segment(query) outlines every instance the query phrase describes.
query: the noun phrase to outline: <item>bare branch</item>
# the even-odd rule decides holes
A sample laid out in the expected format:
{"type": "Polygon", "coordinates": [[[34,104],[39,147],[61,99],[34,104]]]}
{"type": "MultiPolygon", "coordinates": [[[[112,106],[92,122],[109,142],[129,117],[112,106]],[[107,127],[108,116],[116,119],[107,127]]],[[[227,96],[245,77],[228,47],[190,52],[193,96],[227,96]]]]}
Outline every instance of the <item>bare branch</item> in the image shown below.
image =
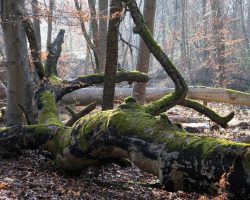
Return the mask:
{"type": "Polygon", "coordinates": [[[70,113],[72,117],[71,118],[65,125],[68,126],[72,126],[77,120],[86,115],[96,108],[97,104],[95,102],[93,103],[92,103],[84,108],[84,109],[79,112],[78,113],[73,110],[73,109],[68,106],[66,106],[66,108],[70,113]]]}

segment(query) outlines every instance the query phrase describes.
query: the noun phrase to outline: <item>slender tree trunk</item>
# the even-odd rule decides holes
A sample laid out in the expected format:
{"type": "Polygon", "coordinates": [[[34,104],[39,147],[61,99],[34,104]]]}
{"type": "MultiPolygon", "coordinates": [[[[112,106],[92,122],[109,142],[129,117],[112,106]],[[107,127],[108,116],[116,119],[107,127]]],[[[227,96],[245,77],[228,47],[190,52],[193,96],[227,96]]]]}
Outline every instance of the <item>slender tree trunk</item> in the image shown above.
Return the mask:
{"type": "Polygon", "coordinates": [[[204,18],[203,21],[204,21],[203,24],[203,51],[202,55],[203,63],[206,63],[207,62],[209,57],[208,42],[208,33],[207,28],[208,30],[208,25],[207,18],[205,16],[207,12],[207,0],[202,0],[202,17],[204,18]]]}
{"type": "Polygon", "coordinates": [[[245,25],[244,14],[243,4],[243,0],[239,0],[240,12],[241,22],[242,26],[242,30],[244,38],[244,42],[246,46],[248,51],[250,50],[250,46],[248,36],[247,30],[245,25]]]}
{"type": "Polygon", "coordinates": [[[33,19],[33,23],[36,39],[39,50],[41,53],[41,39],[40,24],[39,11],[38,4],[38,0],[32,0],[32,8],[34,16],[33,19]]]}
{"type": "Polygon", "coordinates": [[[97,54],[95,55],[94,55],[96,60],[96,66],[96,71],[99,72],[101,71],[100,66],[100,62],[99,58],[100,56],[98,46],[99,32],[97,18],[96,14],[96,10],[95,6],[96,4],[96,0],[88,0],[89,7],[91,14],[91,27],[93,40],[93,44],[95,48],[94,54],[97,54]],[[98,58],[96,59],[96,55],[98,58]]]}
{"type": "Polygon", "coordinates": [[[100,0],[98,1],[99,9],[99,38],[98,45],[99,53],[100,71],[102,71],[103,72],[105,68],[106,56],[106,50],[107,32],[107,25],[108,7],[108,0],[100,0]]]}
{"type": "Polygon", "coordinates": [[[215,47],[215,61],[217,69],[218,69],[219,84],[222,88],[224,86],[225,74],[225,57],[224,52],[225,54],[224,32],[223,34],[224,23],[222,17],[223,2],[215,0],[211,0],[211,7],[213,20],[212,21],[213,40],[213,44],[215,47]]]}
{"type": "Polygon", "coordinates": [[[91,14],[91,25],[92,29],[91,27],[93,38],[93,44],[94,44],[97,49],[98,47],[98,40],[99,36],[98,25],[96,13],[96,7],[95,9],[96,1],[94,0],[88,0],[89,7],[91,14]]]}
{"type": "MultiPolygon", "coordinates": [[[[248,5],[247,16],[248,22],[250,18],[250,1],[248,1],[248,5]]],[[[247,27],[248,33],[248,37],[250,41],[250,23],[248,23],[247,27]]]]}
{"type": "MultiPolygon", "coordinates": [[[[149,69],[150,55],[150,53],[142,39],[140,39],[140,44],[138,57],[137,61],[137,65],[136,69],[142,72],[147,73],[148,73],[149,69]]],[[[154,22],[156,7],[156,0],[145,0],[144,4],[143,15],[146,23],[149,29],[152,34],[154,33],[154,22]]],[[[146,83],[138,83],[140,84],[135,83],[133,90],[133,97],[138,101],[143,104],[145,101],[145,99],[146,83]]]]}
{"type": "MultiPolygon", "coordinates": [[[[34,82],[34,76],[38,76],[36,74],[32,74],[29,64],[29,56],[28,51],[27,40],[26,36],[25,31],[22,24],[21,23],[19,24],[20,28],[21,50],[21,63],[23,67],[24,73],[24,95],[23,106],[30,117],[33,116],[34,112],[33,105],[33,91],[35,83],[34,82]]],[[[36,39],[38,36],[38,41],[40,41],[40,42],[37,42],[38,47],[41,48],[41,44],[41,40],[39,40],[40,35],[40,23],[38,19],[38,24],[39,26],[35,26],[37,25],[35,21],[34,22],[34,28],[36,36],[36,39]]],[[[25,8],[25,0],[21,0],[19,4],[23,7],[21,8],[25,8]]],[[[38,50],[41,51],[41,49],[38,50]]]]}
{"type": "Polygon", "coordinates": [[[9,0],[7,1],[1,0],[1,8],[2,20],[6,23],[2,23],[4,41],[5,45],[6,55],[7,78],[8,76],[7,85],[8,90],[7,99],[6,125],[8,126],[17,125],[21,125],[23,121],[22,113],[18,105],[19,104],[23,105],[24,101],[24,70],[27,58],[28,55],[22,52],[23,48],[22,45],[25,44],[21,41],[24,39],[21,31],[21,24],[17,16],[17,11],[20,5],[21,7],[20,1],[16,3],[16,0],[9,0]]]}
{"type": "Polygon", "coordinates": [[[107,51],[106,58],[105,75],[104,84],[102,109],[105,110],[112,109],[114,105],[113,100],[114,102],[115,83],[115,79],[117,70],[118,58],[118,43],[119,31],[120,17],[119,13],[121,13],[122,9],[122,1],[120,0],[113,0],[111,1],[110,10],[110,15],[111,17],[109,21],[107,40],[107,51]]]}
{"type": "Polygon", "coordinates": [[[84,21],[82,17],[83,16],[82,13],[82,9],[81,5],[78,0],[74,0],[75,6],[78,12],[78,14],[82,31],[82,32],[87,43],[89,49],[90,48],[92,50],[94,55],[96,67],[94,70],[96,72],[98,72],[100,67],[99,66],[99,56],[97,47],[94,45],[89,34],[87,32],[84,21]]]}
{"type": "Polygon", "coordinates": [[[182,16],[181,31],[182,39],[181,44],[181,48],[182,62],[184,66],[184,68],[188,70],[189,79],[189,83],[192,84],[193,80],[193,74],[191,66],[190,55],[189,49],[188,38],[187,33],[188,35],[187,24],[187,0],[182,0],[182,16]]]}
{"type": "Polygon", "coordinates": [[[55,0],[50,0],[49,3],[49,12],[48,21],[48,25],[47,40],[47,51],[50,50],[48,49],[52,41],[52,30],[53,18],[53,14],[55,2],[55,0]]]}

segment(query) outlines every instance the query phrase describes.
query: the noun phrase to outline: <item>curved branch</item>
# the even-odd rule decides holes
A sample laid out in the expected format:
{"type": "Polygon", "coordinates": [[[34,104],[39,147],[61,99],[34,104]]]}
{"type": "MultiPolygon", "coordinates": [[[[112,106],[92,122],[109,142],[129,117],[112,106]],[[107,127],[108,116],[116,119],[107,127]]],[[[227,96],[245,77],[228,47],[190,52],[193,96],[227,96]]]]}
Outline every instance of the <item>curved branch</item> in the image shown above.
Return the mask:
{"type": "MultiPolygon", "coordinates": [[[[55,92],[56,92],[57,101],[62,99],[63,96],[78,89],[88,87],[95,84],[102,84],[104,81],[104,74],[100,74],[89,75],[77,78],[77,79],[70,81],[66,82],[69,84],[66,86],[56,90],[55,92]]],[[[121,82],[126,81],[130,84],[132,84],[132,82],[146,82],[149,80],[149,76],[147,74],[137,71],[118,71],[115,79],[116,83],[120,83],[121,82]]]]}
{"type": "Polygon", "coordinates": [[[174,106],[180,102],[183,101],[187,93],[188,89],[187,85],[183,77],[182,76],[171,61],[169,57],[165,54],[161,48],[156,42],[153,38],[149,30],[146,25],[142,15],[135,1],[136,0],[123,0],[123,1],[128,7],[131,13],[131,15],[136,26],[134,29],[134,32],[140,35],[144,41],[149,50],[159,62],[175,84],[175,90],[171,95],[167,96],[165,96],[162,100],[162,102],[156,102],[156,104],[161,106],[154,106],[154,102],[150,105],[147,106],[147,110],[150,110],[150,113],[154,115],[161,113],[162,111],[170,108],[174,106]]]}
{"type": "Polygon", "coordinates": [[[184,101],[179,104],[180,105],[190,108],[191,108],[199,112],[200,113],[204,114],[206,116],[214,122],[221,126],[221,127],[225,128],[229,125],[227,123],[231,120],[233,119],[235,113],[233,112],[229,113],[227,116],[223,117],[217,114],[217,113],[210,109],[206,106],[203,105],[196,101],[188,99],[185,99],[184,101]]]}
{"type": "Polygon", "coordinates": [[[96,102],[92,103],[84,108],[84,109],[77,113],[78,112],[73,111],[73,109],[68,106],[65,107],[70,113],[72,117],[71,118],[71,119],[67,121],[65,125],[68,126],[72,126],[77,120],[86,115],[96,108],[97,104],[95,103],[96,102]]]}

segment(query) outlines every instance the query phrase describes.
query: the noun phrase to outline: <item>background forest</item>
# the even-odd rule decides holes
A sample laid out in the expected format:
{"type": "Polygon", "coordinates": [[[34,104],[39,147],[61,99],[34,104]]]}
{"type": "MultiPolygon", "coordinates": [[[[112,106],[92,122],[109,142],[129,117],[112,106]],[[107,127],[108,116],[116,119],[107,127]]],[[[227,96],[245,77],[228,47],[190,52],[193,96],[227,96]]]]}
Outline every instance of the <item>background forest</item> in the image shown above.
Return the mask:
{"type": "MultiPolygon", "coordinates": [[[[249,89],[250,82],[249,77],[250,55],[249,51],[250,29],[249,21],[250,17],[250,3],[245,0],[234,0],[216,1],[204,0],[200,1],[196,0],[159,0],[146,2],[149,7],[146,14],[153,20],[154,28],[154,35],[157,41],[174,62],[185,78],[190,85],[210,85],[230,88],[245,91],[249,89]]],[[[47,47],[60,29],[65,28],[66,32],[63,47],[62,55],[59,61],[59,70],[60,74],[68,78],[72,78],[80,74],[89,74],[96,70],[95,59],[92,49],[94,47],[99,49],[100,69],[104,70],[103,62],[104,64],[106,47],[103,39],[107,33],[108,9],[108,1],[104,0],[100,1],[88,1],[77,2],[81,5],[82,13],[78,13],[74,1],[63,0],[35,1],[26,1],[25,5],[29,13],[29,15],[34,21],[41,47],[40,47],[45,60],[47,53],[47,47]],[[83,30],[82,21],[85,26],[83,30]],[[99,35],[98,40],[95,35],[99,35]]],[[[125,17],[122,21],[120,26],[119,59],[120,67],[129,70],[136,69],[140,49],[139,44],[140,42],[139,37],[133,34],[133,24],[130,14],[126,13],[125,17]]],[[[156,60],[151,57],[149,64],[149,70],[153,79],[160,80],[167,77],[156,60]]],[[[5,57],[3,47],[3,39],[1,39],[1,60],[4,61],[5,57]]],[[[143,11],[144,4],[143,0],[136,1],[143,11]]],[[[154,84],[154,81],[150,80],[149,85],[154,84]]],[[[170,81],[167,86],[172,86],[170,81]]],[[[1,63],[3,70],[5,66],[1,63]]]]}
{"type": "Polygon", "coordinates": [[[1,27],[0,32],[0,176],[0,197],[12,199],[222,199],[235,198],[250,199],[250,93],[250,2],[246,0],[78,0],[0,0],[1,27]]]}

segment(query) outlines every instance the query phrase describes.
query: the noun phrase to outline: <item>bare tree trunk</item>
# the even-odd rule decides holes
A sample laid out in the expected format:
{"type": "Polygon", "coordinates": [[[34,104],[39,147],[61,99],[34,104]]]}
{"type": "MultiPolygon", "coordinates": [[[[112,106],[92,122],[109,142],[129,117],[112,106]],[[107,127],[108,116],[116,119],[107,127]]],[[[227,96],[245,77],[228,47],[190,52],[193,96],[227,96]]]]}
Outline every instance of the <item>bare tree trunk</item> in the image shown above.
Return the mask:
{"type": "Polygon", "coordinates": [[[220,1],[215,0],[211,0],[211,7],[213,20],[212,22],[213,40],[213,44],[216,48],[215,53],[215,62],[218,69],[219,83],[219,84],[222,88],[224,86],[225,74],[225,54],[224,56],[225,50],[224,35],[223,31],[224,25],[222,13],[224,3],[220,1]]]}
{"type": "Polygon", "coordinates": [[[190,84],[194,83],[193,82],[193,73],[191,67],[190,54],[189,49],[188,38],[187,33],[188,35],[187,24],[187,0],[182,0],[182,21],[181,30],[182,40],[181,42],[182,62],[186,70],[187,69],[188,69],[189,81],[190,84]]]}
{"type": "Polygon", "coordinates": [[[103,72],[105,68],[106,58],[106,49],[107,31],[107,22],[106,18],[108,15],[108,0],[100,0],[98,1],[99,9],[99,42],[98,46],[99,48],[99,53],[100,71],[102,71],[103,72]]]}
{"type": "Polygon", "coordinates": [[[47,40],[47,51],[49,51],[49,49],[48,49],[52,41],[52,28],[53,18],[53,14],[55,2],[55,0],[50,0],[49,3],[49,12],[48,21],[48,25],[47,40]]]}
{"type": "Polygon", "coordinates": [[[244,0],[239,0],[240,12],[241,22],[242,26],[242,30],[245,42],[246,48],[247,46],[247,51],[248,51],[250,50],[250,46],[249,42],[248,35],[245,24],[244,16],[243,1],[244,0]]]}
{"type": "Polygon", "coordinates": [[[94,54],[96,61],[96,70],[97,72],[101,72],[100,65],[100,60],[99,60],[100,55],[98,46],[99,34],[98,24],[97,20],[96,11],[95,4],[96,6],[96,0],[88,0],[89,7],[91,14],[91,26],[93,41],[93,45],[95,46],[96,52],[93,53],[96,54],[95,56],[94,54]],[[96,57],[97,55],[98,59],[96,59],[96,57]]]}
{"type": "Polygon", "coordinates": [[[114,105],[115,82],[116,72],[117,72],[118,56],[118,44],[119,30],[120,18],[119,13],[121,13],[122,9],[122,1],[120,0],[113,0],[111,1],[110,10],[110,15],[111,17],[109,21],[107,40],[107,51],[106,58],[105,75],[104,84],[102,109],[105,110],[112,109],[114,105]]]}
{"type": "MultiPolygon", "coordinates": [[[[150,53],[142,39],[140,39],[140,44],[138,57],[137,61],[137,65],[136,69],[139,71],[146,73],[148,73],[149,67],[150,57],[150,53]]],[[[149,29],[152,34],[154,33],[154,22],[156,7],[156,0],[145,0],[144,4],[143,15],[146,23],[149,29]]],[[[135,83],[133,90],[133,97],[138,101],[143,104],[145,101],[145,95],[146,87],[146,83],[138,83],[140,84],[135,83]]]]}
{"type": "Polygon", "coordinates": [[[207,20],[205,16],[207,12],[207,0],[202,0],[202,17],[204,18],[203,21],[204,21],[203,24],[203,51],[202,55],[203,63],[206,63],[208,61],[209,55],[209,50],[207,49],[208,47],[208,40],[207,36],[208,38],[207,28],[208,24],[207,20]]]}
{"type": "MultiPolygon", "coordinates": [[[[248,1],[248,5],[247,16],[248,21],[250,18],[250,1],[248,1]]],[[[248,33],[248,37],[250,41],[250,23],[248,23],[247,27],[248,33]]]]}
{"type": "Polygon", "coordinates": [[[99,56],[97,47],[94,45],[92,41],[90,36],[88,34],[86,29],[85,24],[82,18],[82,9],[81,5],[78,0],[74,0],[75,6],[78,12],[78,14],[79,18],[82,31],[83,34],[88,46],[88,48],[90,48],[93,52],[95,60],[96,68],[93,70],[96,72],[100,71],[99,70],[99,56]]]}
{"type": "Polygon", "coordinates": [[[24,77],[25,59],[27,59],[27,54],[25,55],[23,54],[22,41],[23,40],[21,32],[21,24],[17,16],[17,11],[21,5],[19,1],[17,4],[16,0],[9,0],[7,1],[1,0],[1,14],[2,20],[7,23],[2,23],[4,41],[5,45],[6,55],[7,78],[8,76],[7,84],[8,92],[7,97],[8,101],[7,101],[6,124],[8,126],[17,125],[21,125],[23,121],[22,113],[18,105],[19,104],[23,105],[24,101],[24,77]]]}
{"type": "Polygon", "coordinates": [[[32,0],[32,8],[34,15],[33,19],[33,23],[36,39],[39,50],[40,53],[41,51],[41,39],[40,24],[39,13],[40,15],[38,5],[38,0],[32,0]]]}

